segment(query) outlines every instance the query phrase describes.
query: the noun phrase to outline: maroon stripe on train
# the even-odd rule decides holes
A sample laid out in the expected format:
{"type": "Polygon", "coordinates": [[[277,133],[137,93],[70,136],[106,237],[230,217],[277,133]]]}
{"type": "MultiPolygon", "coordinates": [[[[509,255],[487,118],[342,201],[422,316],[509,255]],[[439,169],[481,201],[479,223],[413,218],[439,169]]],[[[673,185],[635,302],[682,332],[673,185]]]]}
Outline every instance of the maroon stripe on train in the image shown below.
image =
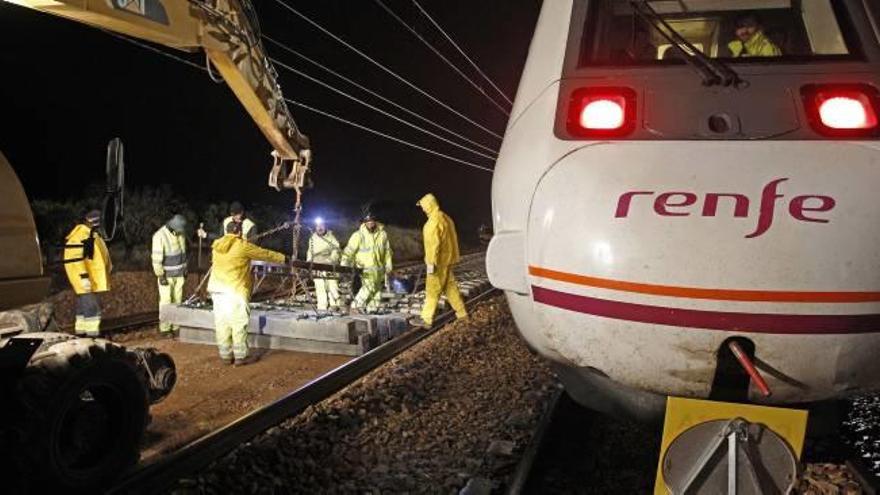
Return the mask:
{"type": "Polygon", "coordinates": [[[539,303],[581,313],[615,319],[645,323],[702,329],[733,331],[749,333],[794,334],[851,334],[880,332],[880,314],[840,315],[809,315],[726,312],[673,308],[613,301],[562,292],[532,285],[533,299],[539,303]]]}

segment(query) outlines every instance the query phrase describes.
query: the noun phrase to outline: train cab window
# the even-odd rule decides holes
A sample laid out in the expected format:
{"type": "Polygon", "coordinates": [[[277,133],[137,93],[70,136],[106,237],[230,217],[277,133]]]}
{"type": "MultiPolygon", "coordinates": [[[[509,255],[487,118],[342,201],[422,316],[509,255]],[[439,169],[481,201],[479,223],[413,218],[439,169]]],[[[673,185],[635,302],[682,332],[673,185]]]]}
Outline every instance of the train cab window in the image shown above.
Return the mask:
{"type": "Polygon", "coordinates": [[[650,0],[644,4],[647,8],[636,9],[628,0],[595,0],[590,2],[583,40],[579,66],[668,64],[681,63],[687,46],[674,43],[662,32],[670,28],[706,56],[732,62],[761,62],[768,63],[847,58],[858,53],[857,43],[851,34],[843,2],[839,0],[650,0]]]}

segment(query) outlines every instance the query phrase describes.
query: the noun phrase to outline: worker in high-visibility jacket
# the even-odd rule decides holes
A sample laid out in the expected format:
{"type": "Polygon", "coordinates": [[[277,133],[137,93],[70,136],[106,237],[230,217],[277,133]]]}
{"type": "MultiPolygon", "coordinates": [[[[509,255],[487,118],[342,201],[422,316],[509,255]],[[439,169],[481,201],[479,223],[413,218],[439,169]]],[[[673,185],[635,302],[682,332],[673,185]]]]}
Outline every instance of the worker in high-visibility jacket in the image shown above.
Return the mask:
{"type": "Polygon", "coordinates": [[[112,268],[111,258],[106,245],[99,232],[101,211],[93,210],[86,214],[83,222],[76,225],[66,237],[63,255],[65,271],[76,297],[75,334],[96,337],[100,335],[101,312],[100,303],[96,294],[110,290],[109,278],[112,268]]]}
{"type": "Polygon", "coordinates": [[[372,213],[368,213],[362,220],[360,228],[351,235],[343,252],[342,261],[342,266],[352,266],[361,269],[361,287],[354,299],[351,306],[352,312],[373,312],[378,310],[383,286],[387,286],[387,276],[393,269],[392,259],[393,253],[384,226],[377,222],[376,218],[372,213]]]}
{"type": "Polygon", "coordinates": [[[253,240],[257,234],[256,224],[249,218],[245,214],[244,207],[238,201],[231,203],[230,208],[229,216],[224,219],[222,223],[222,227],[224,234],[226,233],[228,224],[232,222],[237,222],[241,224],[241,237],[247,240],[253,240]]]}
{"type": "Polygon", "coordinates": [[[456,313],[457,318],[462,319],[467,317],[467,312],[456,282],[453,270],[454,265],[459,262],[459,248],[457,234],[453,220],[440,209],[439,202],[433,194],[427,194],[417,202],[427,216],[427,220],[423,228],[424,258],[426,274],[426,298],[420,317],[420,321],[414,321],[417,326],[431,326],[439,299],[441,294],[445,294],[448,301],[456,313]]]}
{"type": "Polygon", "coordinates": [[[777,46],[768,38],[763,29],[762,23],[757,14],[752,13],[748,13],[738,17],[735,21],[735,33],[736,39],[728,43],[728,48],[732,57],[736,58],[743,57],[777,57],[782,55],[781,49],[777,46]]]}
{"type": "MultiPolygon", "coordinates": [[[[159,305],[182,303],[183,289],[187,272],[187,250],[185,234],[186,220],[181,214],[175,214],[169,221],[155,232],[152,238],[151,258],[153,271],[158,280],[159,305]]],[[[167,322],[160,322],[159,328],[160,333],[171,336],[177,327],[167,322]]]]}
{"type": "MultiPolygon", "coordinates": [[[[336,265],[340,262],[341,256],[340,244],[332,231],[328,230],[322,219],[318,218],[315,222],[315,232],[310,236],[307,253],[306,260],[310,262],[332,265],[336,265]]],[[[332,307],[335,308],[339,306],[338,278],[336,274],[322,271],[318,271],[313,279],[317,301],[317,309],[326,310],[332,307]]]]}
{"type": "Polygon", "coordinates": [[[241,238],[241,223],[231,221],[226,228],[226,234],[212,243],[212,271],[207,289],[212,299],[215,322],[216,340],[221,359],[227,364],[244,365],[250,363],[247,340],[250,311],[249,305],[252,280],[250,273],[251,262],[256,260],[279,263],[285,263],[289,260],[284,254],[262,248],[241,238]]]}

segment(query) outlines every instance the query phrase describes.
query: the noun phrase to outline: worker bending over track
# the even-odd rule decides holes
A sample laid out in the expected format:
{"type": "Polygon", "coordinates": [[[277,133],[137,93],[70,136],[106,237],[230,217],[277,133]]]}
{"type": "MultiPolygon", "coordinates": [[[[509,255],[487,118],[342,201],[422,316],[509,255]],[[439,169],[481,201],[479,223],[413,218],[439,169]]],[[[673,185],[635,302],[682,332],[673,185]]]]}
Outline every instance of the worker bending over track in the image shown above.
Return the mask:
{"type": "MultiPolygon", "coordinates": [[[[158,280],[159,305],[178,304],[182,302],[183,291],[187,270],[187,252],[185,234],[186,220],[181,214],[175,214],[169,221],[155,232],[152,238],[151,258],[153,270],[158,280]]],[[[160,333],[167,336],[172,336],[177,329],[175,325],[162,321],[159,326],[160,333]]]]}
{"type": "Polygon", "coordinates": [[[100,334],[101,310],[96,293],[110,291],[109,277],[112,267],[110,255],[105,243],[99,232],[101,211],[93,210],[86,214],[84,221],[75,226],[67,236],[63,255],[67,277],[76,295],[75,334],[96,337],[100,334]]]}
{"type": "MultiPolygon", "coordinates": [[[[306,261],[311,262],[332,265],[336,265],[340,262],[341,254],[340,244],[333,232],[327,229],[321,218],[315,220],[315,231],[309,239],[306,261]]],[[[313,280],[317,299],[317,309],[326,310],[331,307],[337,308],[339,304],[338,280],[336,274],[325,272],[317,272],[313,280]]]]}
{"type": "Polygon", "coordinates": [[[468,318],[467,312],[453,273],[453,267],[459,260],[459,248],[457,235],[454,223],[450,217],[440,210],[439,202],[434,195],[429,193],[419,200],[418,204],[427,216],[427,220],[423,228],[423,238],[425,255],[424,259],[426,266],[426,296],[420,319],[416,319],[412,322],[418,326],[430,327],[433,323],[433,319],[441,294],[445,294],[448,301],[454,310],[458,319],[468,318]]]}
{"type": "Polygon", "coordinates": [[[361,287],[354,299],[351,306],[352,312],[373,312],[378,310],[383,286],[387,284],[387,275],[393,270],[392,259],[392,250],[384,226],[378,222],[372,213],[367,213],[362,220],[360,228],[352,234],[344,250],[342,260],[342,266],[352,266],[362,269],[361,279],[362,283],[361,287]]]}
{"type": "Polygon", "coordinates": [[[239,366],[251,363],[253,359],[248,356],[247,340],[250,311],[249,303],[251,292],[252,278],[250,272],[251,261],[262,261],[278,263],[287,263],[287,258],[284,254],[259,247],[241,238],[241,222],[229,222],[226,227],[226,235],[212,243],[213,268],[208,285],[208,291],[211,295],[215,322],[216,339],[220,356],[224,363],[239,366]]]}

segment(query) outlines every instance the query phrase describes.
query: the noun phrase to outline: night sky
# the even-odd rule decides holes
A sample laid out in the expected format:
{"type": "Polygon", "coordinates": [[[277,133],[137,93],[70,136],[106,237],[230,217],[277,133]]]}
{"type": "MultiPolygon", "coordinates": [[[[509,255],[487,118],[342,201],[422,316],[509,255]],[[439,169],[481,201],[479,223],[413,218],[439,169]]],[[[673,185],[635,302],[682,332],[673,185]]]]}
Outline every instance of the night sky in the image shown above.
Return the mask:
{"type": "MultiPolygon", "coordinates": [[[[4,132],[0,134],[0,148],[14,166],[31,198],[79,197],[84,186],[102,180],[107,140],[118,135],[125,142],[128,186],[167,184],[193,201],[239,201],[283,205],[291,201],[291,193],[276,193],[266,187],[271,148],[225,84],[214,84],[205,73],[76,23],[0,2],[0,96],[4,132]]],[[[313,177],[316,188],[307,192],[306,205],[314,213],[350,209],[369,201],[409,207],[424,193],[432,190],[464,229],[490,222],[490,175],[417,151],[291,106],[295,120],[311,139],[315,160],[313,177]]],[[[322,25],[475,120],[502,134],[507,118],[371,0],[286,1],[322,25]]],[[[514,96],[540,6],[540,0],[421,0],[424,6],[510,97],[514,96]]],[[[263,32],[392,99],[495,149],[500,142],[415,93],[269,0],[255,1],[263,32]]],[[[405,127],[279,68],[283,92],[289,97],[409,140],[486,166],[494,164],[405,127]]],[[[387,4],[435,42],[450,57],[456,54],[406,0],[386,0],[387,4]]],[[[359,91],[266,43],[270,55],[359,96],[359,91]]],[[[183,55],[201,64],[200,55],[183,55]]],[[[363,94],[364,100],[386,107],[363,94]]]]}

